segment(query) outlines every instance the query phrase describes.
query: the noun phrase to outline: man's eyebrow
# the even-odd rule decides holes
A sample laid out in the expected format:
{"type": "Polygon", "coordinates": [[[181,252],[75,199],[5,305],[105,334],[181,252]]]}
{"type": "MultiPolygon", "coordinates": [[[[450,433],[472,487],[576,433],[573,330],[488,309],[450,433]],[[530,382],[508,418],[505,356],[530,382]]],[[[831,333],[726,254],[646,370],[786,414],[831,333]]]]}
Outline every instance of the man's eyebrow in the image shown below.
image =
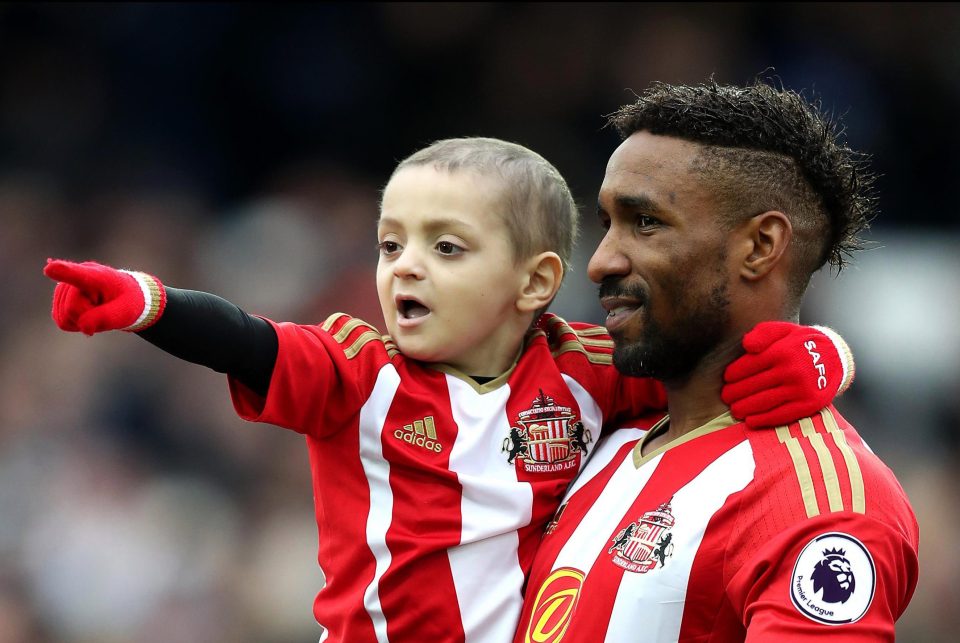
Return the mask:
{"type": "MultiPolygon", "coordinates": [[[[661,208],[657,204],[653,199],[645,195],[639,195],[617,194],[612,200],[617,209],[630,210],[638,210],[651,213],[659,212],[661,208]]],[[[600,200],[598,200],[597,208],[599,213],[606,213],[606,210],[600,200]]]]}

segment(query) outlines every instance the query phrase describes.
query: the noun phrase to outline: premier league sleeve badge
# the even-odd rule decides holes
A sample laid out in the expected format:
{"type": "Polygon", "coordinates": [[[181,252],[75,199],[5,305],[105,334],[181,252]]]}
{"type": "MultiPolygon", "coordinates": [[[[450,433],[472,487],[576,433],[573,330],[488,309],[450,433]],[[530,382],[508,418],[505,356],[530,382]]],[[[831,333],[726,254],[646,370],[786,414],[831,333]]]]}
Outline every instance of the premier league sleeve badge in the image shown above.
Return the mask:
{"type": "Polygon", "coordinates": [[[848,534],[837,532],[829,532],[816,537],[807,544],[799,555],[792,574],[790,590],[792,602],[801,613],[815,621],[832,625],[837,625],[855,622],[864,616],[872,602],[875,590],[876,576],[873,558],[863,543],[848,534]]]}

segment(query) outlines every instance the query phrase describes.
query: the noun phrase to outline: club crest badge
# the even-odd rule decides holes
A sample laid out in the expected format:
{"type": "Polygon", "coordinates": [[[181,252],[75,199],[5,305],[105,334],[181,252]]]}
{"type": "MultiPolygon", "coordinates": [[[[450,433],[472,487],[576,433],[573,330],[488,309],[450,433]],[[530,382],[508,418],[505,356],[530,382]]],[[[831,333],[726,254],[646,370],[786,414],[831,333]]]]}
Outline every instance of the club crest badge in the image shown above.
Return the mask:
{"type": "Polygon", "coordinates": [[[510,429],[510,435],[503,440],[502,451],[508,454],[507,463],[517,463],[518,469],[530,473],[549,473],[578,468],[582,454],[586,454],[593,436],[576,417],[571,408],[559,405],[541,390],[529,409],[520,412],[514,425],[510,429]]]}
{"type": "Polygon", "coordinates": [[[865,614],[872,602],[875,590],[875,569],[872,557],[864,545],[857,539],[845,533],[832,532],[821,535],[809,542],[801,552],[795,565],[790,588],[792,602],[799,611],[812,620],[832,625],[856,622],[865,614]]]}
{"type": "Polygon", "coordinates": [[[642,516],[619,531],[613,539],[607,553],[612,555],[612,562],[627,571],[638,573],[646,573],[658,567],[664,567],[672,555],[674,548],[671,529],[676,523],[669,500],[654,510],[646,512],[642,516]]]}

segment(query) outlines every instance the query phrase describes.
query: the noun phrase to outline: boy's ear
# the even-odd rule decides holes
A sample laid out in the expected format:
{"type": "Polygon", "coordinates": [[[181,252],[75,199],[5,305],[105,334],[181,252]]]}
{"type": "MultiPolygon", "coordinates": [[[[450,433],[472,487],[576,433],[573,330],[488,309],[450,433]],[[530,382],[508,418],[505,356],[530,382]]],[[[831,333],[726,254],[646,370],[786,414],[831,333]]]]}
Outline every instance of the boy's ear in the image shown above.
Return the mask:
{"type": "Polygon", "coordinates": [[[522,312],[534,312],[547,307],[556,295],[562,282],[564,269],[560,257],[554,252],[547,251],[536,255],[523,263],[523,279],[517,302],[518,309],[522,312]]]}
{"type": "Polygon", "coordinates": [[[792,238],[792,226],[790,220],[784,213],[777,211],[768,211],[752,217],[745,225],[743,240],[745,250],[740,269],[741,276],[748,281],[755,281],[765,276],[783,259],[792,238]]]}

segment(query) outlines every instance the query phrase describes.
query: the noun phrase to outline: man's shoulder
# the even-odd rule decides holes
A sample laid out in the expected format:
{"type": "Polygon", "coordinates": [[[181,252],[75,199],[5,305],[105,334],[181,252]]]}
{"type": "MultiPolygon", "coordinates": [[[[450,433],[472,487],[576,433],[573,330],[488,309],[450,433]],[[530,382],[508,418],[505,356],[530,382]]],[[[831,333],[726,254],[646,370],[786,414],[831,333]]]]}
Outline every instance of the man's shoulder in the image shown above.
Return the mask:
{"type": "MultiPolygon", "coordinates": [[[[752,446],[756,467],[753,494],[775,499],[776,511],[786,523],[832,513],[849,512],[870,516],[883,522],[889,518],[899,523],[913,515],[909,502],[894,473],[869,447],[854,427],[831,406],[812,416],[781,427],[746,432],[752,446]]],[[[768,502],[759,499],[757,504],[772,509],[768,502]]]]}

